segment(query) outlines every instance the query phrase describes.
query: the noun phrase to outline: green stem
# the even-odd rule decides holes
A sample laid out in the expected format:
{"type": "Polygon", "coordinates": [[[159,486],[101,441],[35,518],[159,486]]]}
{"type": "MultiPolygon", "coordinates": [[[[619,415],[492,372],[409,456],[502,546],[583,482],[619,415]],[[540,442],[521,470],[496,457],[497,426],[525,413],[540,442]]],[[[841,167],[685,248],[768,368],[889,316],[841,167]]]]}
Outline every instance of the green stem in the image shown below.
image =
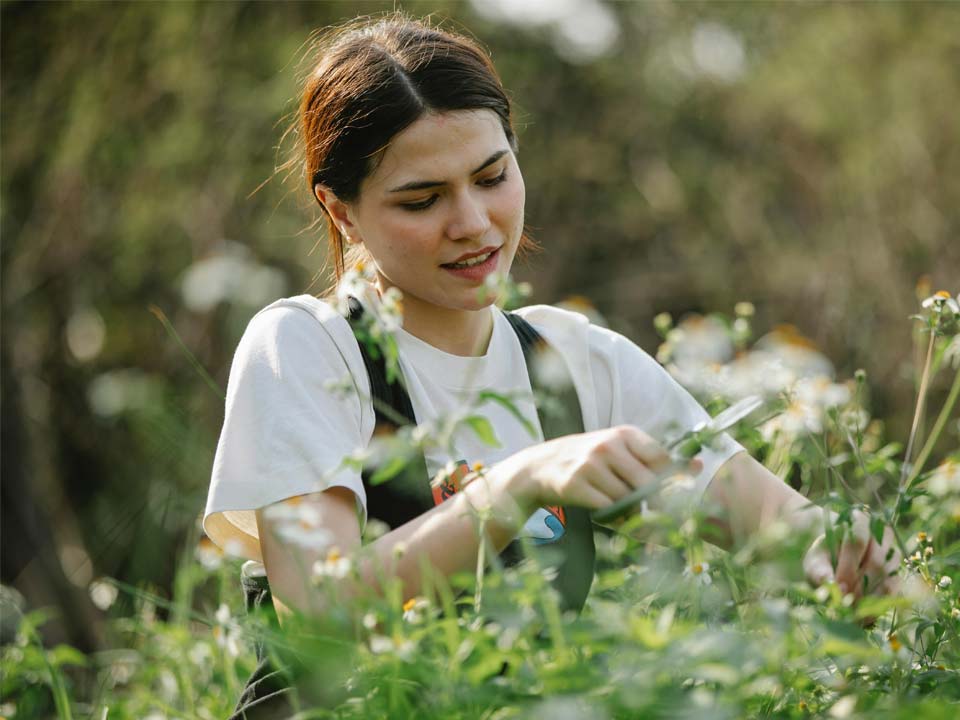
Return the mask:
{"type": "Polygon", "coordinates": [[[900,484],[902,490],[907,484],[907,476],[910,471],[910,464],[912,451],[920,421],[922,416],[929,377],[935,339],[935,335],[931,329],[924,367],[918,392],[918,398],[907,447],[901,471],[900,484]]]}
{"type": "Polygon", "coordinates": [[[959,367],[949,394],[932,430],[921,451],[905,484],[908,489],[920,473],[948,419],[960,393],[960,369],[959,367]]]}
{"type": "Polygon", "coordinates": [[[158,306],[152,305],[148,308],[157,318],[161,323],[167,332],[181,348],[194,368],[210,388],[221,400],[225,401],[225,394],[219,386],[184,343],[164,312],[158,306]]]}
{"type": "Polygon", "coordinates": [[[50,685],[57,711],[57,717],[61,720],[72,720],[72,714],[69,697],[64,684],[62,675],[59,670],[50,661],[46,650],[38,633],[31,631],[32,640],[36,642],[45,666],[49,673],[50,677],[50,685]]]}

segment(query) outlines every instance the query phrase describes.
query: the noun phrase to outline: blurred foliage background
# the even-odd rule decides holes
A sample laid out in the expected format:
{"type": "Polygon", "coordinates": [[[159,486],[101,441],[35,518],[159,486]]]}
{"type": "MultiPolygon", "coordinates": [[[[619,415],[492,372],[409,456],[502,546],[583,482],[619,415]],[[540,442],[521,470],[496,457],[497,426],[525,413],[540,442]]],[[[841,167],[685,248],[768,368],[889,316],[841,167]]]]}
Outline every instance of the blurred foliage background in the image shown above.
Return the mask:
{"type": "MultiPolygon", "coordinates": [[[[294,146],[280,141],[296,101],[297,71],[311,30],[361,14],[391,10],[395,3],[52,3],[3,2],[2,11],[2,581],[21,590],[31,606],[58,605],[64,620],[47,631],[88,650],[102,644],[99,617],[85,590],[92,579],[103,574],[168,593],[177,559],[194,548],[223,409],[221,396],[207,385],[159,320],[165,317],[221,388],[225,385],[234,348],[249,318],[272,298],[324,289],[324,243],[304,178],[274,174],[294,146]]],[[[790,322],[819,346],[846,378],[861,366],[869,372],[873,411],[896,437],[905,438],[915,397],[909,316],[929,289],[960,290],[960,125],[960,6],[952,3],[609,3],[596,0],[475,0],[402,3],[412,15],[432,13],[479,38],[489,49],[516,103],[529,226],[546,250],[515,269],[517,278],[533,282],[536,303],[583,295],[617,328],[654,353],[658,344],[650,320],[657,313],[729,311],[739,299],[756,303],[758,330],[790,322]]]]}

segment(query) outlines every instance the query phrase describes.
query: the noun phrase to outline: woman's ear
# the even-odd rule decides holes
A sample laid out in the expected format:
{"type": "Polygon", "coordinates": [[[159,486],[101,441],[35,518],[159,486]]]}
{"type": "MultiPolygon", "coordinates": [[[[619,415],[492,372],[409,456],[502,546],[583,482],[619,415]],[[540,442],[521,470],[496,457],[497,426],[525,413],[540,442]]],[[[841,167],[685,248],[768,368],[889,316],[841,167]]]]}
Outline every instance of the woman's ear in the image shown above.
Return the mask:
{"type": "Polygon", "coordinates": [[[317,183],[314,187],[314,192],[317,199],[326,210],[334,222],[346,242],[352,244],[362,242],[355,224],[351,218],[352,213],[349,205],[337,197],[330,188],[317,183]]]}

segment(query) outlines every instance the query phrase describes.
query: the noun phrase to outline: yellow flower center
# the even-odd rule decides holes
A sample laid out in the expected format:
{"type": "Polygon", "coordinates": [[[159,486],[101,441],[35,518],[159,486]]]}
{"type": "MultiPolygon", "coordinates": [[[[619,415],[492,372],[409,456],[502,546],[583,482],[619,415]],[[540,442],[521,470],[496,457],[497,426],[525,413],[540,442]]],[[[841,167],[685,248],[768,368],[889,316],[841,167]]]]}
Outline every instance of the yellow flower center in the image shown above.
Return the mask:
{"type": "Polygon", "coordinates": [[[890,646],[895,653],[901,649],[902,645],[896,636],[890,635],[888,639],[890,646]]]}
{"type": "Polygon", "coordinates": [[[927,533],[923,531],[919,532],[917,537],[919,542],[925,542],[927,539],[927,533]]]}
{"type": "Polygon", "coordinates": [[[482,471],[485,467],[483,463],[478,461],[473,464],[472,468],[473,472],[478,472],[482,471]]]}
{"type": "Polygon", "coordinates": [[[327,559],[328,562],[336,562],[342,557],[339,548],[334,547],[328,552],[327,559]]]}
{"type": "Polygon", "coordinates": [[[405,612],[409,611],[415,607],[416,603],[416,598],[409,598],[403,605],[403,611],[405,612]]]}
{"type": "Polygon", "coordinates": [[[698,575],[702,573],[703,571],[703,566],[701,563],[697,563],[692,566],[692,571],[693,573],[698,575]]]}
{"type": "Polygon", "coordinates": [[[948,292],[944,290],[941,290],[934,293],[934,297],[935,297],[943,299],[948,299],[951,297],[949,292],[948,292]]]}

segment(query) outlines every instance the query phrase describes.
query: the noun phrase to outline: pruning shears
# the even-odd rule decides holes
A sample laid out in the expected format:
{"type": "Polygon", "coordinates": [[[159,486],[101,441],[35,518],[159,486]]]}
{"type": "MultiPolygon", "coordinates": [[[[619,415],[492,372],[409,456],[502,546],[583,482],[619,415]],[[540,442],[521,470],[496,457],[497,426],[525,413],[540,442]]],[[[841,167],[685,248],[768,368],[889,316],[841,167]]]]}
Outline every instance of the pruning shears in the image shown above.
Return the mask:
{"type": "Polygon", "coordinates": [[[671,462],[658,470],[656,480],[640,487],[611,505],[592,513],[592,520],[599,522],[605,522],[615,519],[645,499],[659,492],[667,479],[687,470],[689,461],[699,453],[705,446],[709,446],[717,436],[739,423],[765,405],[766,401],[759,396],[751,395],[732,405],[710,420],[699,423],[676,439],[666,444],[665,448],[669,453],[671,462]]]}

